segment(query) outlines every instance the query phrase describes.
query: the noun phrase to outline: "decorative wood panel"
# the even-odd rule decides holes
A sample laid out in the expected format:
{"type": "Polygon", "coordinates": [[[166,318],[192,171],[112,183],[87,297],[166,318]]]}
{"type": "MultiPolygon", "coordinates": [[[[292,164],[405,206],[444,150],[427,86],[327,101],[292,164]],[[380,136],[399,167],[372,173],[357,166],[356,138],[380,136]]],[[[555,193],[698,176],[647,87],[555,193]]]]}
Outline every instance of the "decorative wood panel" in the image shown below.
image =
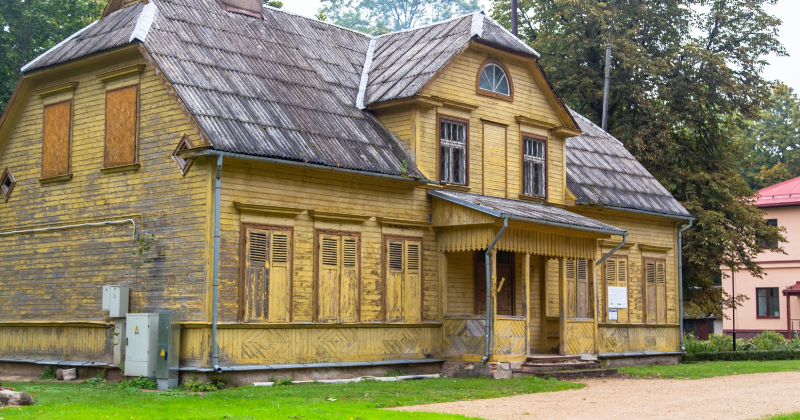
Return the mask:
{"type": "Polygon", "coordinates": [[[507,186],[508,182],[507,177],[507,127],[501,125],[483,122],[483,177],[484,181],[482,194],[497,197],[507,197],[507,186]]]}
{"type": "Polygon", "coordinates": [[[0,326],[0,355],[5,358],[23,358],[39,360],[58,360],[81,361],[113,362],[112,333],[112,326],[44,326],[31,325],[27,326],[0,326]]]}
{"type": "Polygon", "coordinates": [[[498,316],[495,322],[494,335],[494,349],[493,354],[502,355],[524,355],[526,346],[525,342],[526,338],[526,324],[525,319],[513,319],[498,316]]]}
{"type": "Polygon", "coordinates": [[[43,145],[42,152],[42,178],[49,178],[70,173],[70,138],[72,122],[72,100],[62,102],[44,107],[43,145]]]}
{"type": "MultiPolygon", "coordinates": [[[[375,326],[364,327],[352,326],[322,326],[296,325],[283,328],[220,328],[218,332],[221,363],[252,365],[257,364],[283,364],[370,361],[440,357],[441,335],[441,327],[437,325],[413,327],[375,326]]],[[[205,351],[201,345],[194,348],[199,354],[188,351],[182,353],[181,357],[188,360],[204,359],[205,351]]]]}
{"type": "Polygon", "coordinates": [[[133,164],[138,160],[136,155],[138,100],[138,85],[107,91],[106,98],[106,114],[104,167],[109,168],[133,164]]]}
{"type": "Polygon", "coordinates": [[[485,352],[485,318],[477,317],[449,318],[445,316],[444,327],[444,355],[449,358],[456,358],[471,355],[483,355],[485,352]]]}
{"type": "Polygon", "coordinates": [[[594,321],[587,321],[567,320],[567,335],[566,339],[567,349],[567,354],[575,355],[576,354],[596,354],[595,343],[595,336],[594,321]]]}
{"type": "Polygon", "coordinates": [[[598,343],[600,353],[619,353],[641,351],[680,351],[680,343],[679,326],[651,326],[647,325],[637,326],[633,325],[621,326],[612,326],[602,325],[598,327],[598,343]]]}
{"type": "MultiPolygon", "coordinates": [[[[522,253],[529,253],[547,256],[563,256],[568,258],[593,259],[596,251],[596,240],[589,238],[577,237],[513,228],[509,228],[504,232],[496,246],[498,250],[522,253]]],[[[439,229],[438,246],[440,252],[473,251],[483,249],[493,240],[499,230],[494,226],[476,226],[448,227],[439,229]]]]}

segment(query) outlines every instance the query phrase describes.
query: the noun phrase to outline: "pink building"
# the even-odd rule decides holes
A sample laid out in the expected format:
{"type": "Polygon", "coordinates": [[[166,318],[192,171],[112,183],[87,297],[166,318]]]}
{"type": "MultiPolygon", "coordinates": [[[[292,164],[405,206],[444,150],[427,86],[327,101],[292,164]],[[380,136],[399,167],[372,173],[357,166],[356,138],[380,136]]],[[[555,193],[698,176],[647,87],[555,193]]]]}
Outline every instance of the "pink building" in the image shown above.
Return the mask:
{"type": "MultiPolygon", "coordinates": [[[[785,227],[788,243],[780,243],[788,255],[767,251],[759,255],[757,261],[763,268],[766,274],[763,279],[756,278],[745,272],[735,272],[735,293],[750,297],[736,311],[736,324],[737,338],[749,338],[765,330],[771,330],[786,334],[788,330],[800,331],[800,177],[760,190],[755,205],[765,211],[766,223],[785,227]]],[[[727,310],[723,324],[724,332],[730,334],[733,330],[733,310],[727,310]]],[[[723,288],[727,293],[731,293],[732,281],[730,277],[723,279],[723,288]]],[[[723,273],[730,275],[730,270],[723,266],[723,273]]]]}

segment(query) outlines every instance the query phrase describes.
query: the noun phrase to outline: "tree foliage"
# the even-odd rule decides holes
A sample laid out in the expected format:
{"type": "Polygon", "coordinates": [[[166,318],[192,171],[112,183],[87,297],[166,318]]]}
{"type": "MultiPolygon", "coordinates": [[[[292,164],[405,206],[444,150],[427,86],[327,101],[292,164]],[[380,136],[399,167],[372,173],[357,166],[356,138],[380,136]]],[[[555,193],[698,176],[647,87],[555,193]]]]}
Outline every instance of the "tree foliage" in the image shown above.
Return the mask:
{"type": "Polygon", "coordinates": [[[105,0],[1,0],[0,5],[0,109],[4,108],[13,91],[20,76],[20,68],[59,42],[100,17],[105,6],[105,0]]]}
{"type": "Polygon", "coordinates": [[[773,93],[771,105],[759,113],[755,120],[745,122],[745,129],[736,134],[735,140],[744,148],[744,156],[741,171],[753,189],[761,189],[800,176],[800,101],[792,88],[778,82],[773,88],[773,93]]]}
{"type": "MultiPolygon", "coordinates": [[[[616,10],[609,117],[609,129],[639,160],[697,219],[695,227],[684,233],[684,284],[687,300],[719,313],[720,308],[734,304],[734,299],[717,292],[712,279],[722,266],[730,266],[762,276],[762,269],[753,261],[761,249],[756,239],[780,240],[780,231],[765,225],[762,212],[749,203],[754,194],[745,180],[736,170],[743,151],[732,139],[749,118],[755,118],[770,99],[770,84],[761,76],[766,55],[786,53],[778,40],[779,19],[766,13],[763,6],[777,0],[618,0],[616,10]]],[[[611,3],[594,0],[520,0],[520,37],[543,54],[541,62],[552,82],[570,106],[595,121],[601,120],[605,51],[611,19],[611,3]]],[[[494,0],[494,18],[509,26],[510,8],[508,0],[494,0]]]]}
{"type": "Polygon", "coordinates": [[[407,29],[479,10],[478,0],[323,0],[319,16],[324,16],[326,20],[332,23],[367,33],[379,34],[398,30],[407,29]]]}

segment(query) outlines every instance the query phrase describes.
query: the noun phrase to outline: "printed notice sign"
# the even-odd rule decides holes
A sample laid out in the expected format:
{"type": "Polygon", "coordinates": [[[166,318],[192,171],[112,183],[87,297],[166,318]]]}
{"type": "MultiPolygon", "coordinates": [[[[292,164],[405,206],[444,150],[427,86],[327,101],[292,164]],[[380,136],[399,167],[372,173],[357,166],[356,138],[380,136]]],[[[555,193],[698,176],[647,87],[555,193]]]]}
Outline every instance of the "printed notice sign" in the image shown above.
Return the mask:
{"type": "Polygon", "coordinates": [[[608,314],[608,320],[618,320],[618,309],[609,309],[608,314]]]}
{"type": "Polygon", "coordinates": [[[608,308],[614,308],[627,309],[627,287],[608,287],[608,308]]]}

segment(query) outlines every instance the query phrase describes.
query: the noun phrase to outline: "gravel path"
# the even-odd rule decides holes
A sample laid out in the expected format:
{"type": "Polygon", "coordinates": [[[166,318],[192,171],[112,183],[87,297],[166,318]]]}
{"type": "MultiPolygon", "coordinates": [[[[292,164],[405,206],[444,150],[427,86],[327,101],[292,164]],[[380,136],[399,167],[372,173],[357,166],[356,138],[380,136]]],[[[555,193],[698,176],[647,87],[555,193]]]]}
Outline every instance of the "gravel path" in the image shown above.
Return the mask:
{"type": "Polygon", "coordinates": [[[523,395],[504,398],[445,403],[397,408],[403,411],[420,411],[458,414],[489,419],[574,419],[611,420],[644,418],[653,419],[675,419],[734,420],[758,419],[772,414],[800,412],[800,400],[797,396],[797,385],[800,381],[800,372],[781,372],[726,376],[694,380],[658,379],[628,379],[622,378],[585,380],[586,387],[582,389],[523,395]]]}

